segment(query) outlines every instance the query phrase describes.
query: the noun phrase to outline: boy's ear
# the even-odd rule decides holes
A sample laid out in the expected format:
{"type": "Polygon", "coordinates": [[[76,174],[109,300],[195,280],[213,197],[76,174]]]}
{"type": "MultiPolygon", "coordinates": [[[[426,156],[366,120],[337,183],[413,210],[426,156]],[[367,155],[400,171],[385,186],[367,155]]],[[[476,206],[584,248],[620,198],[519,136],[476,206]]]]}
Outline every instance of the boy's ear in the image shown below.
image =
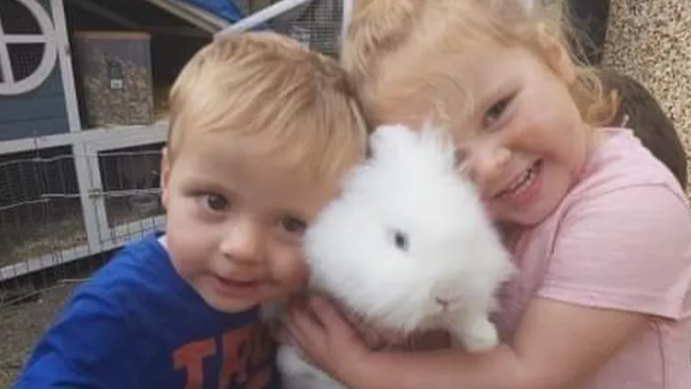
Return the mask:
{"type": "Polygon", "coordinates": [[[168,209],[169,195],[169,190],[168,188],[170,176],[171,166],[169,155],[168,148],[164,146],[162,150],[161,167],[160,181],[161,195],[161,202],[164,209],[166,210],[168,209]]]}
{"type": "Polygon", "coordinates": [[[576,66],[573,61],[567,48],[555,38],[555,34],[551,33],[551,30],[544,25],[539,25],[537,33],[538,43],[543,54],[548,64],[557,75],[568,85],[573,85],[576,81],[577,77],[576,72],[576,66]]]}

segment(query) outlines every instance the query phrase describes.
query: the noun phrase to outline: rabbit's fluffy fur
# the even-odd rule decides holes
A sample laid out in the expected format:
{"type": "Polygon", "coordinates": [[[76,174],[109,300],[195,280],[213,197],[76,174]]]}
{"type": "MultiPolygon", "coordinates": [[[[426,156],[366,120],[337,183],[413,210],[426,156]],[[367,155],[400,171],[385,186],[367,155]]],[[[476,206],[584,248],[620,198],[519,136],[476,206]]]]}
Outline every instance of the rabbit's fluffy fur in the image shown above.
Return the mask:
{"type": "MultiPolygon", "coordinates": [[[[311,272],[310,287],[332,297],[343,306],[372,323],[407,334],[432,329],[443,329],[469,351],[485,350],[498,344],[497,331],[487,317],[495,305],[495,291],[511,275],[514,269],[496,231],[486,215],[474,185],[462,177],[457,168],[455,148],[442,131],[427,126],[417,132],[398,124],[379,127],[370,138],[372,155],[346,178],[342,193],[322,210],[305,235],[305,253],[311,272]]],[[[301,359],[298,350],[288,345],[281,345],[278,361],[287,388],[314,389],[345,388],[301,359]]]]}

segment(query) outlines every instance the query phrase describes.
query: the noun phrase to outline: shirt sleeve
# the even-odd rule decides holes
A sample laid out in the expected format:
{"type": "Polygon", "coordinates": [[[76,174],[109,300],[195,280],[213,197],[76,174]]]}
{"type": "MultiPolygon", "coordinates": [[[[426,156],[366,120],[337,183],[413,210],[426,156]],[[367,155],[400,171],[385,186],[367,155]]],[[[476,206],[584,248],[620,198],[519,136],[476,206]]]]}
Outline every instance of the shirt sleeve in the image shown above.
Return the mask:
{"type": "Polygon", "coordinates": [[[139,381],[146,377],[146,364],[142,354],[146,348],[136,344],[141,335],[133,330],[122,307],[99,294],[86,291],[77,293],[61,315],[38,342],[14,388],[18,389],[79,388],[100,389],[113,388],[142,388],[147,386],[139,381]]]}
{"type": "Polygon", "coordinates": [[[538,291],[538,296],[594,307],[620,309],[676,319],[688,315],[691,310],[689,292],[691,281],[691,215],[685,202],[667,187],[650,185],[625,188],[579,201],[568,211],[559,228],[543,285],[538,291]]]}

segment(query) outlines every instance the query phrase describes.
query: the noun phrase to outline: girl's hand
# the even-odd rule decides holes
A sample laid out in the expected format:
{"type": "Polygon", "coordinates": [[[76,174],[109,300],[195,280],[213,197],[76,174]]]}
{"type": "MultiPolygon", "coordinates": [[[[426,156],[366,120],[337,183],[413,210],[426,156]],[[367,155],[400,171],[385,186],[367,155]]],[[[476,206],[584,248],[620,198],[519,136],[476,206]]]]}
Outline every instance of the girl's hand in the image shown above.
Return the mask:
{"type": "Polygon", "coordinates": [[[311,363],[345,384],[352,387],[352,382],[357,382],[360,376],[367,374],[368,360],[373,357],[373,353],[351,325],[330,301],[322,297],[314,296],[305,301],[292,303],[285,318],[284,329],[290,341],[301,349],[311,363]]]}
{"type": "Polygon", "coordinates": [[[323,297],[313,296],[311,298],[292,301],[287,311],[280,329],[280,341],[294,344],[301,349],[307,359],[318,368],[340,381],[351,387],[368,386],[372,376],[376,376],[382,372],[376,369],[375,359],[380,361],[386,359],[387,353],[374,351],[381,348],[409,351],[418,350],[437,350],[450,348],[450,340],[447,332],[435,331],[417,334],[408,337],[398,332],[371,328],[362,323],[357,317],[343,315],[332,302],[323,297]]]}

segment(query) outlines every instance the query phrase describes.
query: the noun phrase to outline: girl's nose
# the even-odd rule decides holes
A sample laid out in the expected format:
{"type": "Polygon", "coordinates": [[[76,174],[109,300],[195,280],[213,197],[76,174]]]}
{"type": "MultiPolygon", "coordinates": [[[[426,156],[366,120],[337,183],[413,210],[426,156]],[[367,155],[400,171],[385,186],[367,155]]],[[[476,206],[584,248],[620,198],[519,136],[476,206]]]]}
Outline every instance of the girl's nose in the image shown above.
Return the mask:
{"type": "Polygon", "coordinates": [[[256,221],[250,219],[248,220],[236,219],[231,222],[232,224],[221,241],[220,248],[221,253],[227,258],[235,262],[245,263],[249,265],[260,261],[261,249],[262,232],[260,227],[256,221]]]}
{"type": "Polygon", "coordinates": [[[485,189],[494,181],[501,176],[511,158],[511,153],[508,148],[495,146],[496,147],[489,147],[479,148],[471,153],[468,163],[467,169],[473,181],[483,189],[485,189]]]}

